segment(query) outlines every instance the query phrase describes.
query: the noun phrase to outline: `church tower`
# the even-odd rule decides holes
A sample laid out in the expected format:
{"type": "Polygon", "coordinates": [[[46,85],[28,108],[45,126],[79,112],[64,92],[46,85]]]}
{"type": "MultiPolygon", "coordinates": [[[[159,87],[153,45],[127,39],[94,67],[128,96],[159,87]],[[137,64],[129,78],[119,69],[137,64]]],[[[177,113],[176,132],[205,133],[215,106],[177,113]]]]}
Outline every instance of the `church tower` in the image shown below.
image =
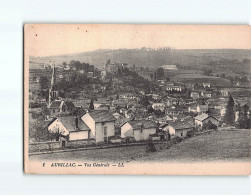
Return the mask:
{"type": "Polygon", "coordinates": [[[51,86],[49,92],[49,98],[48,107],[50,106],[52,101],[56,99],[58,95],[58,91],[56,89],[56,84],[55,86],[56,80],[56,74],[55,67],[55,63],[53,63],[52,67],[52,71],[51,86]]]}

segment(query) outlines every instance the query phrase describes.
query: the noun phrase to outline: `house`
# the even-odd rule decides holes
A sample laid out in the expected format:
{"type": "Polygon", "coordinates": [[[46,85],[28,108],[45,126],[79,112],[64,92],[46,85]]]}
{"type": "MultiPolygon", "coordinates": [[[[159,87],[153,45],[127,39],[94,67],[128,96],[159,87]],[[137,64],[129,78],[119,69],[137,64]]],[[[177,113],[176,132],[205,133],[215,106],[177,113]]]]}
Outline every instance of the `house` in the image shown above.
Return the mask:
{"type": "Polygon", "coordinates": [[[90,138],[94,138],[97,144],[98,143],[108,142],[109,137],[115,135],[115,122],[116,118],[108,111],[102,110],[93,110],[95,111],[88,112],[81,117],[82,121],[90,128],[90,138]]]}
{"type": "Polygon", "coordinates": [[[179,100],[175,98],[171,98],[169,97],[166,101],[167,106],[169,106],[178,105],[179,101],[179,100]]]}
{"type": "Polygon", "coordinates": [[[210,88],[211,86],[211,84],[209,83],[203,83],[203,87],[206,88],[210,88]]]}
{"type": "Polygon", "coordinates": [[[190,104],[188,108],[188,112],[192,112],[196,113],[197,111],[197,104],[195,103],[191,103],[193,104],[190,104]]]}
{"type": "Polygon", "coordinates": [[[228,90],[221,90],[220,92],[223,97],[228,97],[229,95],[228,90]]]}
{"type": "Polygon", "coordinates": [[[190,119],[186,119],[188,120],[179,121],[181,120],[168,124],[167,128],[164,128],[164,130],[168,130],[169,133],[171,137],[171,139],[176,136],[181,137],[181,138],[186,137],[188,132],[193,130],[194,128],[194,121],[190,119]]]}
{"type": "Polygon", "coordinates": [[[176,65],[162,65],[161,68],[163,68],[165,70],[178,70],[178,69],[176,65]]]}
{"type": "Polygon", "coordinates": [[[165,114],[168,115],[173,116],[177,116],[183,113],[184,113],[184,109],[179,107],[173,108],[175,107],[170,107],[172,108],[168,108],[165,110],[165,114]]]}
{"type": "Polygon", "coordinates": [[[102,70],[100,74],[102,78],[103,76],[103,78],[106,77],[107,74],[105,70],[102,70]]]}
{"type": "Polygon", "coordinates": [[[156,121],[157,123],[162,124],[169,122],[173,120],[170,116],[166,115],[166,116],[161,118],[157,118],[156,121]]]}
{"type": "Polygon", "coordinates": [[[49,107],[49,108],[51,115],[55,115],[61,113],[67,113],[72,112],[75,107],[73,103],[69,101],[57,100],[53,101],[52,101],[49,107]]]}
{"type": "Polygon", "coordinates": [[[116,107],[124,108],[127,107],[127,102],[125,100],[121,100],[119,99],[117,100],[113,100],[112,105],[116,107]]]}
{"type": "Polygon", "coordinates": [[[208,112],[208,108],[209,109],[207,104],[203,105],[204,104],[198,104],[196,108],[196,112],[199,113],[204,113],[208,112]]]}
{"type": "Polygon", "coordinates": [[[153,109],[156,110],[161,110],[163,112],[165,109],[165,103],[153,103],[152,106],[153,109]]]}
{"type": "Polygon", "coordinates": [[[182,90],[182,86],[178,85],[176,85],[172,82],[168,82],[166,85],[166,90],[169,91],[181,91],[182,90]]]}
{"type": "Polygon", "coordinates": [[[210,91],[202,91],[201,94],[202,97],[207,98],[211,98],[212,96],[212,92],[210,91]]]}
{"type": "Polygon", "coordinates": [[[194,99],[198,99],[200,97],[199,93],[195,92],[191,92],[190,94],[190,98],[191,97],[194,99]]]}
{"type": "Polygon", "coordinates": [[[219,122],[218,119],[214,118],[216,117],[210,116],[208,114],[202,113],[202,114],[195,117],[195,125],[202,127],[202,126],[210,121],[217,126],[218,126],[219,122]]]}
{"type": "Polygon", "coordinates": [[[129,121],[125,123],[121,126],[121,137],[123,138],[130,137],[134,137],[136,141],[139,141],[148,140],[150,134],[155,134],[157,129],[157,125],[155,122],[148,120],[132,120],[134,121],[129,121]]]}
{"type": "Polygon", "coordinates": [[[90,129],[83,121],[78,118],[70,116],[67,116],[63,117],[55,117],[48,125],[48,131],[52,133],[58,133],[63,137],[69,136],[69,140],[74,140],[89,139],[90,137],[90,129]]]}

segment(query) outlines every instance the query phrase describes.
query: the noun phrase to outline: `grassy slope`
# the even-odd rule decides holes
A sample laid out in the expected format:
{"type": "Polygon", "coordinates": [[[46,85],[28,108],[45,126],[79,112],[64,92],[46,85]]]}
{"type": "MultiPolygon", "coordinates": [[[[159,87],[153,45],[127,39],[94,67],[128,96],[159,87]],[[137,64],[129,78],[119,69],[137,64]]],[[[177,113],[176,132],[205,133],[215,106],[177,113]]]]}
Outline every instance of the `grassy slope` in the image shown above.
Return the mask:
{"type": "Polygon", "coordinates": [[[133,160],[138,161],[157,161],[155,162],[164,161],[190,162],[207,161],[221,161],[228,160],[226,161],[237,160],[251,160],[250,147],[251,130],[233,131],[224,131],[215,132],[208,135],[203,135],[191,138],[171,147],[170,149],[166,150],[162,150],[155,153],[145,153],[146,146],[125,147],[105,149],[93,150],[59,153],[49,154],[37,156],[30,156],[31,160],[63,160],[86,161],[111,162],[125,162],[133,160]]]}
{"type": "Polygon", "coordinates": [[[243,130],[239,131],[235,130],[231,131],[223,130],[224,131],[214,132],[210,134],[191,138],[184,141],[172,147],[168,150],[163,150],[146,157],[141,158],[140,161],[173,161],[181,162],[216,161],[221,161],[251,160],[251,148],[250,144],[251,136],[251,130],[243,130]]]}

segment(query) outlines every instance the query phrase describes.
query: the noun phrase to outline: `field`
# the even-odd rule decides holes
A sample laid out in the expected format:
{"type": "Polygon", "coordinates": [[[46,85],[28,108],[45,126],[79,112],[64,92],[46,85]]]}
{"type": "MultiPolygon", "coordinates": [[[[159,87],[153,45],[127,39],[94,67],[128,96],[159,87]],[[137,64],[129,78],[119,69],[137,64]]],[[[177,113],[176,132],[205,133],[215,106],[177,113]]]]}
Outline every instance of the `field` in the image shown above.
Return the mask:
{"type": "Polygon", "coordinates": [[[210,133],[212,134],[203,135],[187,139],[182,142],[177,144],[173,146],[169,149],[165,149],[158,151],[154,153],[146,153],[146,146],[132,146],[115,148],[105,149],[91,150],[70,152],[49,154],[30,156],[30,160],[63,160],[86,161],[111,162],[127,162],[131,161],[142,162],[162,162],[166,161],[187,162],[216,161],[246,161],[251,160],[251,147],[250,143],[251,137],[251,130],[221,130],[221,131],[210,133]]]}
{"type": "Polygon", "coordinates": [[[186,140],[172,147],[168,150],[163,150],[155,153],[146,157],[139,159],[141,161],[166,161],[189,162],[214,161],[244,161],[251,160],[251,147],[250,143],[251,137],[251,130],[221,130],[223,131],[214,132],[210,134],[194,137],[186,140]]]}

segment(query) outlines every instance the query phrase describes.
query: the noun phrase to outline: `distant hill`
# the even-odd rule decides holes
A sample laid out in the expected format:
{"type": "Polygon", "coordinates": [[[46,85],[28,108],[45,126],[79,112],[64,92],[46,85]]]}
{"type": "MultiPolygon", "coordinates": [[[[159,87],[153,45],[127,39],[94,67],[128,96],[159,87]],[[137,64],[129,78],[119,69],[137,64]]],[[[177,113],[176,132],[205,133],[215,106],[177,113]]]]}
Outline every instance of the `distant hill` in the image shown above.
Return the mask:
{"type": "Polygon", "coordinates": [[[119,49],[115,50],[97,50],[89,52],[84,52],[75,54],[54,56],[44,57],[30,57],[30,68],[43,68],[43,64],[52,61],[57,64],[61,64],[64,62],[68,63],[72,60],[89,63],[100,69],[109,58],[112,62],[116,62],[127,63],[132,66],[134,64],[139,67],[147,67],[151,69],[155,69],[155,68],[165,64],[174,64],[182,66],[200,66],[209,65],[211,61],[230,60],[234,60],[251,59],[251,50],[229,49],[206,49],[184,50],[158,50],[148,51],[140,49],[119,49]]]}

